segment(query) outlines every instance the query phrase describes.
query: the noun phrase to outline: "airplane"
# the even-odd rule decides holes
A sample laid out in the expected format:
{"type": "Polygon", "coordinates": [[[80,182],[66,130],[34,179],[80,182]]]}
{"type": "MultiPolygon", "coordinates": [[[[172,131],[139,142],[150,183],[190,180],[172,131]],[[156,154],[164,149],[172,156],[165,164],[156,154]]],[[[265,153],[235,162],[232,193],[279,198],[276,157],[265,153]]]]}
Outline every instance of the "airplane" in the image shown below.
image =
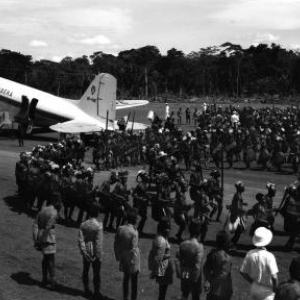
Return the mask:
{"type": "MultiPolygon", "coordinates": [[[[148,100],[116,100],[116,95],[117,81],[115,77],[106,73],[99,73],[90,84],[88,88],[79,100],[73,100],[56,96],[16,82],[6,79],[0,77],[0,101],[2,110],[14,116],[14,121],[27,126],[46,127],[58,132],[67,133],[83,133],[100,131],[104,129],[113,130],[118,128],[116,117],[116,110],[125,109],[148,104],[148,100]]],[[[146,124],[127,122],[127,128],[131,128],[134,130],[144,130],[147,126],[146,124]]],[[[6,120],[10,118],[6,116],[6,120]]]]}

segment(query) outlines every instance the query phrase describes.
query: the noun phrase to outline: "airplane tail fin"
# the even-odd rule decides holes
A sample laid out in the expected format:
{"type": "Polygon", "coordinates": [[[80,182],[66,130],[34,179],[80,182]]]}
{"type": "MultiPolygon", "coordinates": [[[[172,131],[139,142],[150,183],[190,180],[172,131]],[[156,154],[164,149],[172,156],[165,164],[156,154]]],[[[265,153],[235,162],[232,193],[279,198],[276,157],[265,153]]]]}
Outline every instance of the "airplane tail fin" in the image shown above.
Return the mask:
{"type": "Polygon", "coordinates": [[[111,121],[115,120],[116,112],[116,90],[117,82],[115,77],[109,74],[105,73],[101,73],[96,76],[84,94],[79,101],[79,107],[88,114],[93,117],[97,119],[101,119],[101,121],[105,121],[107,118],[107,111],[108,113],[108,119],[111,121]]]}

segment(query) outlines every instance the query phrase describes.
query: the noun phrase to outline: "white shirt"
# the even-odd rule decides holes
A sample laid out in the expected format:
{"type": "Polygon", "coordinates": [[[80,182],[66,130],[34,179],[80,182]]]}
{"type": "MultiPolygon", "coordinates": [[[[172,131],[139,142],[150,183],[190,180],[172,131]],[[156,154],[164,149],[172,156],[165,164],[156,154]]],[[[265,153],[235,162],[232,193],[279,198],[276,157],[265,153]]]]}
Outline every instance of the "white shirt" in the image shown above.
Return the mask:
{"type": "Polygon", "coordinates": [[[272,281],[271,276],[278,273],[278,268],[275,256],[270,252],[263,248],[257,248],[248,252],[245,257],[241,266],[240,271],[249,275],[254,282],[251,286],[250,292],[250,296],[256,296],[249,299],[273,299],[274,295],[272,281]]]}
{"type": "Polygon", "coordinates": [[[166,104],[165,118],[166,120],[169,116],[170,118],[170,114],[169,109],[170,108],[168,104],[166,104]]]}
{"type": "Polygon", "coordinates": [[[237,114],[233,114],[231,117],[231,122],[234,123],[238,123],[239,121],[239,116],[237,114]]]}

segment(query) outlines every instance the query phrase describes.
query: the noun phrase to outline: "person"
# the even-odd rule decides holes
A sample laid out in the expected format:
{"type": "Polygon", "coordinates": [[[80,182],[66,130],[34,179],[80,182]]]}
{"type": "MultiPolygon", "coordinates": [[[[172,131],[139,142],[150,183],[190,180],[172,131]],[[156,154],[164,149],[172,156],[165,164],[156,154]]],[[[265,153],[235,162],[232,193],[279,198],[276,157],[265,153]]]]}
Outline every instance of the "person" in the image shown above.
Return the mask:
{"type": "Polygon", "coordinates": [[[103,241],[103,227],[102,223],[97,220],[98,214],[98,208],[90,206],[88,210],[89,215],[89,219],[82,223],[81,223],[78,234],[78,243],[81,254],[83,258],[83,268],[82,279],[84,287],[84,293],[86,296],[90,296],[91,292],[89,288],[89,269],[92,264],[93,274],[94,296],[96,297],[100,296],[100,273],[102,257],[103,241]]]}
{"type": "Polygon", "coordinates": [[[239,122],[239,116],[237,112],[235,111],[234,110],[231,116],[231,120],[230,118],[232,125],[232,127],[236,129],[236,127],[239,122]]]}
{"type": "Polygon", "coordinates": [[[165,119],[166,121],[169,117],[170,119],[170,107],[168,103],[166,101],[165,115],[165,119]]]}
{"type": "Polygon", "coordinates": [[[15,169],[16,183],[18,187],[18,194],[21,196],[25,197],[27,176],[28,170],[29,169],[28,162],[26,154],[26,152],[21,152],[20,155],[20,159],[16,164],[15,169]]]}
{"type": "Polygon", "coordinates": [[[47,204],[38,214],[34,223],[33,228],[33,233],[34,247],[39,251],[43,252],[42,269],[42,285],[45,286],[49,283],[51,288],[54,289],[56,288],[55,258],[56,250],[56,242],[55,227],[58,217],[58,211],[60,210],[61,202],[55,197],[49,199],[47,204]],[[48,273],[50,276],[50,281],[48,281],[48,273]]]}
{"type": "Polygon", "coordinates": [[[19,123],[18,126],[18,141],[19,147],[24,147],[24,140],[26,132],[26,125],[22,123],[19,123]]]}
{"type": "Polygon", "coordinates": [[[185,111],[186,117],[186,124],[190,125],[191,118],[191,114],[189,106],[188,106],[185,111]]]}
{"type": "Polygon", "coordinates": [[[114,244],[114,251],[116,259],[119,263],[119,267],[120,271],[124,273],[123,282],[123,299],[128,300],[129,288],[129,283],[131,280],[131,300],[136,300],[138,295],[137,292],[138,279],[138,275],[140,271],[140,251],[138,245],[139,239],[139,235],[137,230],[135,226],[137,222],[138,215],[136,209],[133,208],[127,211],[127,224],[118,227],[115,237],[114,244]]]}
{"type": "Polygon", "coordinates": [[[180,181],[175,182],[174,186],[175,192],[175,200],[173,214],[175,223],[179,226],[178,232],[177,232],[175,236],[180,243],[182,240],[182,235],[188,223],[188,212],[191,207],[187,202],[186,200],[187,184],[184,180],[180,180],[180,181]]]}
{"type": "Polygon", "coordinates": [[[290,278],[291,279],[287,281],[280,284],[277,289],[276,292],[274,300],[299,300],[300,298],[300,256],[299,256],[292,258],[289,268],[290,278]]]}
{"type": "Polygon", "coordinates": [[[219,178],[221,175],[219,171],[220,170],[215,169],[210,172],[211,177],[208,180],[209,191],[208,193],[209,199],[213,208],[210,215],[211,220],[216,211],[217,212],[217,216],[215,220],[216,222],[220,222],[220,218],[223,210],[223,206],[222,191],[221,184],[219,178]]]}
{"type": "Polygon", "coordinates": [[[150,198],[147,192],[148,190],[149,179],[148,175],[145,170],[140,170],[137,175],[137,179],[136,179],[138,183],[132,193],[133,201],[133,206],[138,209],[138,214],[140,215],[141,219],[138,225],[138,230],[140,235],[144,234],[143,233],[143,231],[147,218],[147,212],[148,204],[150,200],[150,198]]]}
{"type": "Polygon", "coordinates": [[[100,188],[100,190],[99,194],[101,194],[100,199],[102,204],[104,208],[104,216],[103,225],[105,230],[109,229],[113,230],[113,223],[115,216],[114,202],[112,198],[111,197],[112,192],[114,191],[115,187],[117,184],[118,179],[116,171],[111,171],[110,174],[109,179],[103,182],[100,188]],[[108,228],[108,226],[109,219],[110,217],[110,223],[108,228]]]}
{"type": "Polygon", "coordinates": [[[180,106],[177,112],[177,124],[180,125],[182,124],[182,110],[180,106]]]}
{"type": "Polygon", "coordinates": [[[189,225],[190,238],[182,242],[180,246],[178,257],[180,264],[181,276],[181,283],[182,299],[184,300],[188,299],[189,295],[192,294],[192,300],[199,300],[202,289],[202,266],[204,253],[204,249],[202,244],[198,242],[199,237],[201,232],[201,220],[196,219],[192,219],[189,225]]]}
{"type": "Polygon", "coordinates": [[[198,114],[198,110],[199,109],[195,108],[193,114],[192,119],[193,117],[194,125],[195,127],[197,124],[198,114]]]}
{"type": "Polygon", "coordinates": [[[276,193],[276,187],[275,183],[270,183],[269,181],[266,185],[267,190],[267,194],[265,195],[266,205],[266,209],[267,219],[271,227],[273,228],[275,220],[274,214],[273,199],[275,197],[276,193]]]}
{"type": "Polygon", "coordinates": [[[289,234],[289,238],[285,245],[285,249],[289,251],[293,248],[296,238],[299,233],[300,227],[300,216],[298,208],[299,206],[298,185],[294,183],[286,187],[284,196],[281,204],[278,210],[284,218],[284,230],[289,234]]]}
{"type": "Polygon", "coordinates": [[[204,288],[207,293],[207,300],[230,300],[233,292],[231,271],[232,267],[232,263],[230,255],[228,253],[230,242],[229,236],[225,230],[222,230],[217,233],[216,238],[216,249],[212,249],[208,255],[203,268],[204,277],[205,279],[204,288]]]}
{"type": "Polygon", "coordinates": [[[231,240],[232,244],[232,247],[234,248],[236,247],[241,235],[243,232],[245,228],[246,220],[245,214],[244,207],[243,207],[245,204],[243,200],[242,194],[245,190],[245,187],[242,181],[237,181],[235,184],[236,192],[233,197],[231,207],[230,205],[229,224],[229,228],[231,232],[234,232],[234,235],[231,240]]]}
{"type": "Polygon", "coordinates": [[[153,241],[151,251],[150,251],[148,260],[149,264],[149,268],[151,272],[150,278],[155,279],[159,286],[159,293],[158,300],[164,300],[166,296],[167,290],[169,285],[173,283],[173,267],[171,259],[170,251],[171,247],[168,240],[169,234],[171,229],[170,220],[166,218],[161,220],[158,224],[157,229],[157,234],[153,241]]]}
{"type": "Polygon", "coordinates": [[[271,243],[273,236],[272,231],[264,227],[260,227],[255,230],[252,240],[253,244],[256,248],[248,252],[245,257],[242,264],[240,269],[240,273],[245,280],[250,284],[249,300],[273,300],[278,283],[278,268],[275,256],[265,248],[265,247],[271,243]]]}
{"type": "Polygon", "coordinates": [[[124,225],[126,220],[126,212],[129,208],[130,206],[128,202],[129,200],[130,191],[127,184],[128,178],[128,171],[119,171],[118,176],[119,181],[117,182],[115,187],[111,194],[112,197],[115,202],[115,214],[117,217],[116,225],[117,229],[120,225],[124,225]]]}
{"type": "Polygon", "coordinates": [[[253,216],[254,220],[254,222],[251,227],[249,232],[250,236],[253,236],[255,231],[258,227],[265,227],[269,229],[271,229],[272,228],[269,222],[268,223],[266,208],[266,200],[264,194],[260,193],[256,193],[256,200],[258,201],[251,209],[246,212],[247,216],[253,216]]]}

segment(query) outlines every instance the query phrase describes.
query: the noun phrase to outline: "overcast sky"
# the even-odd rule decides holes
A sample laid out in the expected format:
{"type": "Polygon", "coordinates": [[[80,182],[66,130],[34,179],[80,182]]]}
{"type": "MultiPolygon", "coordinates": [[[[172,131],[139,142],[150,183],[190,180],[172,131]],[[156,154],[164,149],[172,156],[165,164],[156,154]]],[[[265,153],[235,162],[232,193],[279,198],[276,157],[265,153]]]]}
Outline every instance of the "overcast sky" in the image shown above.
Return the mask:
{"type": "Polygon", "coordinates": [[[7,49],[31,55],[36,59],[48,59],[58,61],[67,56],[78,57],[100,51],[117,55],[121,51],[150,45],[157,46],[163,55],[173,47],[187,54],[204,47],[221,45],[226,42],[238,43],[244,47],[259,43],[277,43],[286,48],[300,48],[300,0],[123,0],[29,0],[0,0],[0,49],[7,49]]]}

